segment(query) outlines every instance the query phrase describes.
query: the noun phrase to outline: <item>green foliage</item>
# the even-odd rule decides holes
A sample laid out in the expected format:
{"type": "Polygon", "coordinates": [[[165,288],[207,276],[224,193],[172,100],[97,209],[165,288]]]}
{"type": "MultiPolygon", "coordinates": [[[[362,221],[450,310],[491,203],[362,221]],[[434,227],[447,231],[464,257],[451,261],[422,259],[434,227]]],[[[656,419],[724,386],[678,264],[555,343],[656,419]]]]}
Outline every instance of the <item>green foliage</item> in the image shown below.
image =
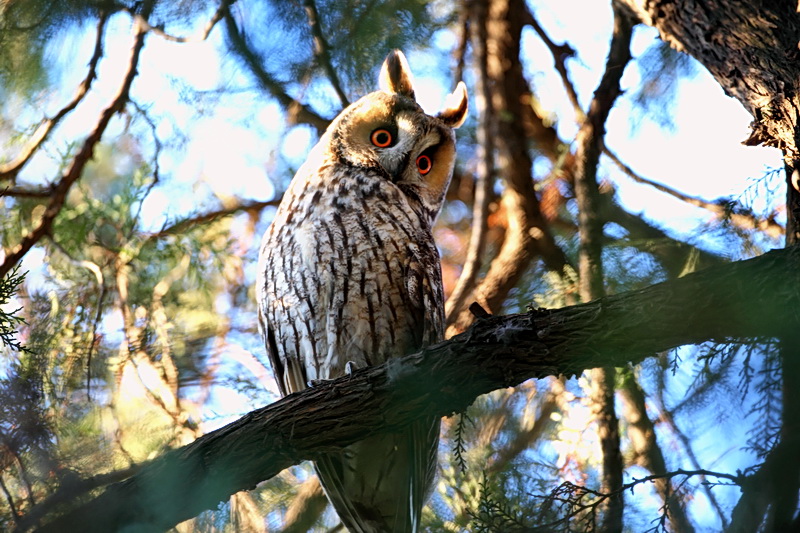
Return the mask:
{"type": "Polygon", "coordinates": [[[23,282],[25,278],[25,274],[19,274],[19,265],[16,265],[9,273],[0,280],[0,340],[4,346],[19,351],[27,351],[16,338],[19,326],[25,323],[24,317],[19,316],[20,309],[9,311],[2,309],[9,305],[15,293],[23,282]]]}
{"type": "Polygon", "coordinates": [[[492,533],[500,531],[512,533],[531,530],[531,524],[526,522],[523,510],[514,502],[506,497],[496,497],[496,491],[500,492],[485,479],[481,484],[481,495],[477,509],[468,511],[472,518],[471,531],[478,533],[492,533]]]}
{"type": "Polygon", "coordinates": [[[96,13],[97,3],[90,0],[27,0],[19,1],[11,0],[0,5],[0,96],[7,98],[12,94],[28,95],[47,86],[52,71],[60,58],[51,55],[54,51],[47,45],[61,38],[65,32],[90,19],[96,13]]]}
{"type": "MultiPolygon", "coordinates": [[[[454,16],[449,9],[434,9],[429,2],[422,0],[407,1],[393,0],[375,2],[319,0],[315,2],[323,35],[329,46],[331,64],[351,100],[374,90],[379,68],[388,51],[397,48],[408,51],[430,40],[435,32],[451,23],[454,16]]],[[[282,83],[292,86],[298,80],[304,93],[306,86],[325,79],[327,75],[321,63],[315,57],[313,40],[309,27],[308,17],[303,2],[242,2],[239,8],[244,16],[243,30],[253,49],[260,51],[259,56],[264,68],[282,83]],[[299,44],[290,48],[284,46],[285,41],[299,44]]],[[[340,106],[339,102],[329,100],[334,109],[340,106]]]]}

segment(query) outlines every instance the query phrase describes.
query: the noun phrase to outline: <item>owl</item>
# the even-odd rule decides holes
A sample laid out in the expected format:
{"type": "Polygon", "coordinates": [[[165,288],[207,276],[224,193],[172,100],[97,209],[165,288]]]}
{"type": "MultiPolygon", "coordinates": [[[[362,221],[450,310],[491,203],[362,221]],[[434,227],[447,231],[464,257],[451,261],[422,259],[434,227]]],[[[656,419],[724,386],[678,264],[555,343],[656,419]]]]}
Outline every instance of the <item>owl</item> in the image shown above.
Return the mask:
{"type": "MultiPolygon", "coordinates": [[[[451,178],[456,154],[454,130],[464,122],[468,108],[466,88],[461,81],[437,116],[427,115],[415,101],[412,75],[404,54],[393,50],[382,65],[379,91],[369,93],[345,109],[335,118],[294,177],[263,240],[259,257],[257,286],[260,329],[280,392],[286,395],[366,366],[380,364],[444,339],[443,293],[439,255],[431,232],[451,178]]],[[[316,458],[315,467],[326,494],[347,529],[352,532],[412,532],[418,529],[423,506],[432,489],[441,421],[433,417],[417,421],[402,431],[368,437],[335,453],[327,453],[316,458]]]]}

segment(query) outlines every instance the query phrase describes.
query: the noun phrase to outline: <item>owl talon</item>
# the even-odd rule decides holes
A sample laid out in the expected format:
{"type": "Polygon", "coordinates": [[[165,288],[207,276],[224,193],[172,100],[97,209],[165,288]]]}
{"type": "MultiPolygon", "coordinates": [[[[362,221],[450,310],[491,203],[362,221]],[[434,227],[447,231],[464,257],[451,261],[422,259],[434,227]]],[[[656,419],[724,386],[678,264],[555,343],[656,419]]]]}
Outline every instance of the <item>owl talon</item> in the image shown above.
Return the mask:
{"type": "Polygon", "coordinates": [[[323,384],[327,381],[329,381],[330,380],[320,379],[312,379],[307,382],[307,387],[311,388],[319,386],[323,384]]]}
{"type": "Polygon", "coordinates": [[[351,376],[357,369],[354,362],[352,361],[348,361],[345,366],[345,375],[351,376]]]}

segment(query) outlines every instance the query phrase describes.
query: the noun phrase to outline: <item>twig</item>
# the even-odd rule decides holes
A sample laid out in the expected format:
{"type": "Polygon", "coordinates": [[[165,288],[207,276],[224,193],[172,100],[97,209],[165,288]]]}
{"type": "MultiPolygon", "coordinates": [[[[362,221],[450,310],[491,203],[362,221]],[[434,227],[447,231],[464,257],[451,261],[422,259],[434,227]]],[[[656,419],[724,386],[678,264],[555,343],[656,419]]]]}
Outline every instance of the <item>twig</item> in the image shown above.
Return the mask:
{"type": "Polygon", "coordinates": [[[99,323],[102,317],[102,306],[107,292],[104,280],[104,276],[102,270],[99,265],[91,261],[76,259],[51,236],[49,236],[49,240],[57,250],[63,254],[69,261],[78,266],[83,267],[91,271],[94,275],[98,285],[98,295],[94,320],[93,320],[91,337],[87,353],[86,370],[87,370],[86,383],[87,399],[91,400],[91,364],[97,338],[97,332],[99,328],[99,323]]]}
{"type": "Polygon", "coordinates": [[[462,0],[459,9],[459,17],[458,21],[459,33],[459,39],[453,54],[456,60],[456,66],[454,70],[453,81],[454,87],[458,82],[463,80],[463,75],[465,67],[465,61],[467,48],[470,38],[470,25],[469,0],[462,0]]]}
{"type": "MultiPolygon", "coordinates": [[[[131,55],[123,81],[111,104],[103,111],[97,124],[82,146],[79,152],[75,156],[67,171],[54,187],[52,195],[39,224],[22,239],[20,243],[7,254],[0,268],[0,277],[4,276],[12,267],[20,262],[25,255],[50,229],[54,220],[59,213],[65,202],[69,191],[73,184],[81,177],[84,168],[88,161],[92,158],[94,149],[102,136],[112,117],[123,110],[128,98],[130,88],[137,73],[137,68],[139,57],[145,41],[146,31],[139,23],[134,23],[134,41],[131,51],[131,55]]],[[[146,19],[152,10],[154,2],[150,0],[143,5],[142,16],[146,19]]]]}
{"type": "Polygon", "coordinates": [[[20,519],[19,513],[17,509],[14,501],[12,496],[9,491],[3,479],[2,475],[0,475],[0,489],[2,489],[7,501],[13,518],[15,523],[19,523],[20,519]]]}
{"type": "Polygon", "coordinates": [[[54,186],[52,186],[33,189],[28,189],[17,187],[8,187],[0,190],[0,197],[34,198],[50,198],[54,191],[54,186]]]}
{"type": "Polygon", "coordinates": [[[180,43],[199,42],[206,40],[217,23],[223,19],[225,10],[228,6],[233,4],[237,0],[221,0],[220,5],[212,17],[208,21],[203,29],[194,35],[188,36],[175,36],[166,32],[163,25],[157,26],[153,26],[138,13],[132,12],[131,8],[124,7],[123,10],[128,11],[134,19],[138,21],[146,31],[159,36],[168,41],[180,43]]]}
{"type": "MultiPolygon", "coordinates": [[[[97,76],[97,66],[103,55],[103,38],[105,27],[109,17],[109,12],[103,9],[98,23],[94,51],[89,63],[89,70],[86,76],[79,86],[71,101],[51,118],[46,119],[39,125],[34,133],[16,157],[7,163],[0,165],[0,180],[14,180],[20,171],[46,139],[58,123],[80,103],[88,92],[97,76]]],[[[24,194],[17,194],[18,197],[24,194]]],[[[4,195],[12,195],[4,193],[4,195]]]]}
{"type": "Polygon", "coordinates": [[[348,98],[342,88],[338,75],[331,62],[330,49],[329,45],[323,33],[316,4],[313,0],[304,0],[304,5],[314,42],[315,48],[314,52],[317,59],[325,71],[343,107],[347,107],[349,104],[348,98]]]}
{"type": "MultiPolygon", "coordinates": [[[[130,100],[133,107],[137,110],[147,123],[150,128],[152,134],[154,145],[152,181],[147,186],[138,203],[138,207],[136,213],[132,219],[131,232],[135,231],[140,217],[145,200],[152,191],[155,186],[160,180],[160,165],[159,160],[162,148],[162,144],[157,134],[157,125],[149,115],[146,109],[142,108],[135,100],[130,100]]],[[[126,237],[131,238],[131,234],[126,237]]]]}
{"type": "Polygon", "coordinates": [[[581,106],[575,89],[570,79],[565,60],[575,56],[575,51],[569,44],[565,43],[559,45],[553,42],[526,5],[526,11],[524,17],[524,23],[531,26],[539,36],[553,56],[555,67],[562,79],[562,82],[579,121],[585,119],[585,112],[581,106]]]}
{"type": "Polygon", "coordinates": [[[619,159],[617,155],[607,148],[604,148],[603,153],[617,165],[625,174],[638,183],[649,185],[658,190],[694,206],[708,210],[720,218],[729,220],[738,227],[744,229],[754,229],[764,232],[772,238],[776,239],[784,235],[785,229],[775,221],[775,216],[771,215],[765,219],[754,216],[752,213],[732,212],[727,202],[709,202],[700,198],[682,193],[673,188],[641,176],[619,159]]]}
{"type": "Polygon", "coordinates": [[[678,476],[686,476],[687,478],[695,476],[712,477],[728,480],[734,485],[743,486],[747,481],[747,477],[740,473],[735,475],[723,472],[717,472],[703,469],[691,470],[678,469],[674,471],[646,476],[642,478],[634,478],[631,482],[621,485],[616,491],[604,492],[595,490],[569,482],[565,482],[560,485],[549,494],[536,496],[544,500],[544,504],[566,510],[566,514],[554,521],[538,526],[535,531],[551,531],[554,527],[568,523],[571,519],[587,511],[596,517],[598,506],[607,500],[619,496],[628,491],[633,491],[636,486],[645,483],[663,479],[668,480],[678,476]],[[584,501],[589,497],[591,501],[584,501]]]}
{"type": "MultiPolygon", "coordinates": [[[[695,454],[690,440],[678,427],[671,413],[666,407],[663,397],[663,389],[659,388],[655,404],[657,409],[660,413],[659,419],[666,423],[682,444],[687,455],[695,468],[699,470],[700,463],[695,454]]],[[[726,516],[715,496],[712,493],[704,475],[701,475],[701,484],[705,493],[715,510],[723,526],[723,529],[727,529],[728,521],[726,516]]]]}

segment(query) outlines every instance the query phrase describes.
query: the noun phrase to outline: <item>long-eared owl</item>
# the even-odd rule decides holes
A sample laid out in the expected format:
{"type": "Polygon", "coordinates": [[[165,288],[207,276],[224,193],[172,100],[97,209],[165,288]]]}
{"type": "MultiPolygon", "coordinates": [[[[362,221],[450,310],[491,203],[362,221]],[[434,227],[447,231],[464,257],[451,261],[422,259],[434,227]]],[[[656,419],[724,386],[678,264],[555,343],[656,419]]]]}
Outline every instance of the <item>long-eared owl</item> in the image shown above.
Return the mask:
{"type": "MultiPolygon", "coordinates": [[[[441,270],[432,230],[452,174],[455,157],[455,129],[464,122],[467,112],[467,93],[461,82],[436,116],[427,115],[416,102],[410,69],[402,52],[392,51],[384,62],[380,77],[381,90],[368,94],[346,108],[335,118],[294,177],[265,236],[260,251],[257,284],[260,328],[276,379],[283,396],[304,389],[309,383],[341,376],[351,369],[380,364],[391,358],[406,355],[443,339],[444,325],[441,270]]],[[[402,431],[374,436],[317,458],[314,465],[327,495],[345,526],[352,532],[414,532],[418,528],[423,505],[431,492],[435,471],[440,422],[438,418],[421,419],[402,431]]]]}

